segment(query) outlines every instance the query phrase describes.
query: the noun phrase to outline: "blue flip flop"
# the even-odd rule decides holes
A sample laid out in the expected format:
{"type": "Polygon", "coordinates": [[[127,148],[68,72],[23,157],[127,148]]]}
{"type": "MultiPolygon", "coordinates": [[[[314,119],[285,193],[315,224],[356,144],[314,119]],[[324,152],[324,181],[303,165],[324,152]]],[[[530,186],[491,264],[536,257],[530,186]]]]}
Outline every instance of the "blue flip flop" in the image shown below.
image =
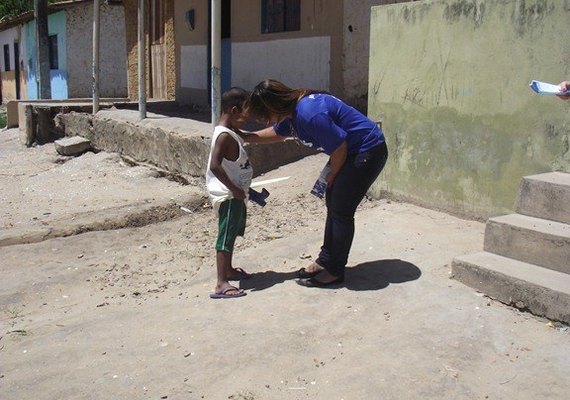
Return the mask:
{"type": "Polygon", "coordinates": [[[214,293],[210,294],[210,298],[215,299],[220,299],[233,298],[242,297],[248,294],[242,290],[230,285],[227,285],[229,286],[224,287],[221,292],[217,293],[214,293]],[[233,290],[237,290],[239,292],[232,294],[228,294],[228,292],[233,290]]]}

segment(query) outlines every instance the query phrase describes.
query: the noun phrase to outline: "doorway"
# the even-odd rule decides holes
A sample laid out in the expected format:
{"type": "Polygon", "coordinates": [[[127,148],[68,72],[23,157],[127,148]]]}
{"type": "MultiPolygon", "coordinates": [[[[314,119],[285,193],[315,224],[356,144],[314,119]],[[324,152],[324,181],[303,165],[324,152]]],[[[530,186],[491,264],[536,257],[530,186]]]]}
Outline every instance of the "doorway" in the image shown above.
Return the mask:
{"type": "Polygon", "coordinates": [[[16,95],[16,99],[20,99],[21,97],[20,88],[21,90],[20,81],[20,63],[19,44],[18,42],[14,42],[14,52],[15,74],[15,83],[16,95]]]}
{"type": "Polygon", "coordinates": [[[149,0],[149,19],[148,24],[149,28],[150,52],[150,69],[149,74],[150,78],[150,82],[148,93],[150,98],[157,99],[167,99],[167,87],[166,54],[165,32],[166,16],[166,2],[163,0],[149,0]]]}

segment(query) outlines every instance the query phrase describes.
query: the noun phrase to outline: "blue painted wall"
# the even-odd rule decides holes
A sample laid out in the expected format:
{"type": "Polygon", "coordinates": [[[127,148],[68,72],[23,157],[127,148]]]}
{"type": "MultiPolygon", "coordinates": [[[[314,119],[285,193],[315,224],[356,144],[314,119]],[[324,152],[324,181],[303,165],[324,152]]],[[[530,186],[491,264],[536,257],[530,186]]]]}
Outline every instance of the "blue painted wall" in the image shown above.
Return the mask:
{"type": "MultiPolygon", "coordinates": [[[[49,35],[57,35],[58,46],[58,69],[50,70],[51,94],[52,99],[68,99],[67,77],[66,30],[66,15],[64,10],[56,13],[49,15],[48,22],[48,31],[49,35]]],[[[26,64],[26,80],[28,99],[38,99],[38,87],[36,61],[35,42],[35,20],[25,24],[26,64]]]]}

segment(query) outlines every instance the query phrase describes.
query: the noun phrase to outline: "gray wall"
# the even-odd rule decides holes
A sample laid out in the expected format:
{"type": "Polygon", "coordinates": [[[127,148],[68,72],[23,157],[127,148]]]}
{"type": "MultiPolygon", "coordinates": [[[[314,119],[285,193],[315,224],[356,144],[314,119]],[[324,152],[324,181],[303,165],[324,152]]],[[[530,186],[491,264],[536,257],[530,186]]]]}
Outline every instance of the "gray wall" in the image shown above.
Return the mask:
{"type": "MultiPolygon", "coordinates": [[[[123,6],[110,6],[102,5],[100,11],[100,97],[127,97],[127,73],[125,23],[123,6]]],[[[67,25],[66,29],[67,43],[68,98],[87,98],[92,97],[92,44],[93,5],[88,3],[67,8],[66,13],[67,25]]]]}
{"type": "Polygon", "coordinates": [[[343,94],[343,99],[353,106],[366,113],[367,107],[370,30],[371,10],[372,6],[406,2],[410,2],[414,0],[344,0],[343,5],[343,24],[342,28],[343,42],[342,62],[343,84],[344,89],[343,94]]]}
{"type": "Polygon", "coordinates": [[[382,176],[373,187],[373,194],[379,196],[386,190],[390,195],[431,207],[482,218],[509,212],[513,209],[521,176],[555,170],[570,172],[570,103],[554,97],[536,95],[527,86],[532,79],[555,83],[570,78],[570,0],[435,0],[376,7],[372,9],[369,84],[369,114],[374,120],[382,119],[390,151],[390,159],[382,176]]]}

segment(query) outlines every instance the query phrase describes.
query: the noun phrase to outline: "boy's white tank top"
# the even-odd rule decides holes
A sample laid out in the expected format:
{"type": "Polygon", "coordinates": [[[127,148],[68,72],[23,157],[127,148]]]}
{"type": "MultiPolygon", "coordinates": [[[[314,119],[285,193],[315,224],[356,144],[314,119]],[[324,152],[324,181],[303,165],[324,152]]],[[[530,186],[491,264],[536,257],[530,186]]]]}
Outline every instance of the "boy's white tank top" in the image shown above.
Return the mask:
{"type": "Polygon", "coordinates": [[[222,133],[227,133],[239,144],[239,155],[235,162],[224,158],[222,161],[222,167],[232,182],[243,189],[247,197],[249,187],[250,187],[253,175],[253,171],[248,158],[247,153],[244,148],[244,141],[237,133],[226,127],[217,125],[214,129],[212,138],[211,147],[206,174],[206,184],[211,203],[216,211],[222,201],[233,198],[231,191],[211,172],[210,167],[213,149],[218,138],[222,133]]]}

